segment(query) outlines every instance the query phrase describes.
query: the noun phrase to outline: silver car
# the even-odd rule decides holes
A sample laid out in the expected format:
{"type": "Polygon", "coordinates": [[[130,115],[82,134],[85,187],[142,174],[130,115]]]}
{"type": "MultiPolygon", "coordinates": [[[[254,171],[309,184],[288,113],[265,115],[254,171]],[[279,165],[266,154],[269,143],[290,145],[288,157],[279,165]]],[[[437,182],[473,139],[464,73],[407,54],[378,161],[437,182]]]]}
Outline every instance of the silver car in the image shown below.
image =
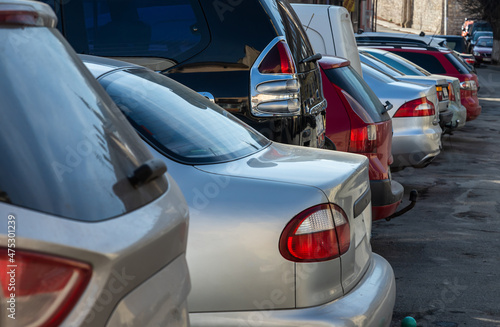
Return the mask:
{"type": "MultiPolygon", "coordinates": [[[[404,58],[392,52],[374,48],[366,47],[359,47],[360,52],[370,55],[402,73],[395,76],[389,73],[389,74],[399,80],[419,83],[429,85],[436,85],[437,90],[444,91],[446,88],[448,92],[447,108],[452,114],[450,126],[445,127],[453,129],[465,126],[467,111],[465,107],[461,104],[460,91],[460,81],[458,78],[444,75],[432,74],[423,68],[404,58]]],[[[440,101],[440,107],[443,101],[440,101]]]]}
{"type": "Polygon", "coordinates": [[[85,68],[74,52],[55,28],[56,20],[51,8],[39,2],[16,0],[0,1],[0,97],[2,101],[0,125],[0,258],[0,304],[0,327],[21,326],[188,326],[187,299],[190,284],[185,253],[187,242],[188,208],[180,190],[172,178],[165,174],[165,163],[153,157],[109,97],[85,68]]]}
{"type": "Polygon", "coordinates": [[[273,143],[207,99],[173,80],[144,68],[108,59],[82,56],[84,62],[157,156],[163,159],[186,197],[190,211],[190,233],[187,253],[193,287],[188,300],[191,326],[389,326],[395,298],[394,274],[388,262],[372,252],[370,244],[371,222],[371,206],[367,158],[359,155],[273,143]]]}
{"type": "Polygon", "coordinates": [[[393,141],[392,150],[394,161],[391,167],[396,170],[411,166],[418,168],[426,167],[440,152],[442,131],[439,125],[438,110],[438,101],[435,87],[399,81],[384,73],[362,62],[363,78],[383,103],[389,101],[392,105],[392,109],[387,108],[393,122],[393,141]]]}

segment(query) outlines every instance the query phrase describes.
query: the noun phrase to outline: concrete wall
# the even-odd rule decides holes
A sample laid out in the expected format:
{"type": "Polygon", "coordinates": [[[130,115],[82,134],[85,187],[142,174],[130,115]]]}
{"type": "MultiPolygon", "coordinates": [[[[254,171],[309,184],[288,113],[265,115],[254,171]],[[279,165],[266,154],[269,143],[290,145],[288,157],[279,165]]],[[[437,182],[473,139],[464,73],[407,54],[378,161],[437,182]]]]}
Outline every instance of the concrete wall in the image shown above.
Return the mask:
{"type": "MultiPolygon", "coordinates": [[[[424,31],[428,34],[444,34],[444,6],[445,0],[407,0],[413,8],[412,22],[411,26],[406,26],[424,31]]],[[[397,24],[401,24],[403,19],[403,2],[406,0],[378,0],[377,16],[383,19],[397,24]]],[[[459,35],[461,31],[461,27],[467,15],[456,0],[448,0],[448,19],[447,34],[455,35],[459,35]]]]}

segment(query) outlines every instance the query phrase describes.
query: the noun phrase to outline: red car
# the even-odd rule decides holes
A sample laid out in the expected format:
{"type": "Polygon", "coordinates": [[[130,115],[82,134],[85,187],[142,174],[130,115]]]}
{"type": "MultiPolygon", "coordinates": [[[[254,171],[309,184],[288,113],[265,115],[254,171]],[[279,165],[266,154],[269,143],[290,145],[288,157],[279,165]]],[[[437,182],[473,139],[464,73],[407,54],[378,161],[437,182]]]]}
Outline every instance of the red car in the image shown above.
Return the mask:
{"type": "Polygon", "coordinates": [[[431,73],[445,75],[459,78],[461,91],[460,93],[462,106],[463,104],[467,110],[467,121],[476,119],[481,114],[481,108],[477,94],[479,86],[477,75],[472,72],[452,50],[450,49],[408,45],[383,45],[375,47],[388,51],[394,52],[422,67],[431,73]]]}
{"type": "Polygon", "coordinates": [[[348,60],[336,57],[325,56],[319,61],[322,73],[323,92],[328,104],[326,115],[326,143],[333,149],[346,152],[357,153],[364,155],[369,158],[369,173],[372,196],[372,215],[373,221],[386,218],[394,214],[402,199],[404,190],[401,184],[392,180],[389,166],[393,160],[391,152],[392,142],[392,121],[384,106],[358,73],[351,66],[348,60]]]}

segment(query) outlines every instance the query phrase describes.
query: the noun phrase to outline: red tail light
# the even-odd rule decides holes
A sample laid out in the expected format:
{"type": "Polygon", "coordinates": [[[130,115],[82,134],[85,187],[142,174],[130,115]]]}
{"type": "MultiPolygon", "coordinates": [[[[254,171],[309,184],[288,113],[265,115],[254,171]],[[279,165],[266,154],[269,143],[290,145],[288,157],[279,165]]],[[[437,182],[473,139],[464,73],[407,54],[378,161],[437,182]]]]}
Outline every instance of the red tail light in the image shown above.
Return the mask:
{"type": "Polygon", "coordinates": [[[397,111],[394,117],[412,117],[435,116],[435,108],[433,103],[423,96],[422,98],[417,99],[407,102],[400,107],[397,111]]]}
{"type": "Polygon", "coordinates": [[[85,289],[90,279],[92,272],[90,265],[71,260],[32,252],[16,250],[14,262],[9,262],[9,257],[5,248],[0,248],[0,264],[8,271],[0,276],[0,283],[5,297],[9,301],[11,294],[15,294],[16,322],[23,326],[50,327],[57,326],[62,322],[72,309],[85,289]]]}
{"type": "Polygon", "coordinates": [[[35,26],[38,16],[37,12],[23,11],[0,11],[0,24],[5,24],[24,25],[35,26]]]}
{"type": "Polygon", "coordinates": [[[441,86],[436,86],[437,96],[438,96],[438,100],[441,101],[445,100],[445,97],[443,91],[443,87],[441,86]]]}
{"type": "Polygon", "coordinates": [[[274,45],[264,58],[260,64],[258,69],[260,73],[265,74],[292,74],[296,73],[296,69],[293,61],[291,53],[288,46],[285,41],[279,41],[274,45]]]}
{"type": "Polygon", "coordinates": [[[343,210],[339,207],[333,204],[322,204],[307,209],[299,214],[290,221],[283,231],[279,243],[279,247],[281,255],[288,260],[296,262],[314,262],[330,260],[338,257],[347,252],[350,246],[350,228],[348,220],[343,210]]]}
{"type": "Polygon", "coordinates": [[[454,89],[452,83],[448,83],[448,88],[449,100],[452,101],[456,101],[454,89]]]}
{"type": "Polygon", "coordinates": [[[373,120],[363,107],[349,94],[343,90],[341,90],[341,94],[342,93],[354,112],[366,125],[358,128],[351,128],[349,148],[348,146],[348,152],[355,153],[372,153],[376,152],[377,140],[377,129],[375,124],[373,120]]]}

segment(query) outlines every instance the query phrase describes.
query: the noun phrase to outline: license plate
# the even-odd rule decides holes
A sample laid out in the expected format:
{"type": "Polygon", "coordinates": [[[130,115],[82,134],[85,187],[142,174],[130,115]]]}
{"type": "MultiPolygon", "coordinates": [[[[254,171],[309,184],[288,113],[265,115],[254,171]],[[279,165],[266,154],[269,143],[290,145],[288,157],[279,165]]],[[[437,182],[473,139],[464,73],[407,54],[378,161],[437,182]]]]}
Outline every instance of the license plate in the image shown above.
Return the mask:
{"type": "Polygon", "coordinates": [[[483,61],[486,62],[490,62],[491,60],[491,58],[483,58],[483,61]]]}
{"type": "Polygon", "coordinates": [[[444,87],[443,88],[443,95],[444,99],[448,99],[449,95],[448,94],[448,89],[444,87]]]}
{"type": "Polygon", "coordinates": [[[316,117],[316,125],[317,135],[319,136],[325,132],[325,126],[323,116],[320,112],[316,117]]]}

